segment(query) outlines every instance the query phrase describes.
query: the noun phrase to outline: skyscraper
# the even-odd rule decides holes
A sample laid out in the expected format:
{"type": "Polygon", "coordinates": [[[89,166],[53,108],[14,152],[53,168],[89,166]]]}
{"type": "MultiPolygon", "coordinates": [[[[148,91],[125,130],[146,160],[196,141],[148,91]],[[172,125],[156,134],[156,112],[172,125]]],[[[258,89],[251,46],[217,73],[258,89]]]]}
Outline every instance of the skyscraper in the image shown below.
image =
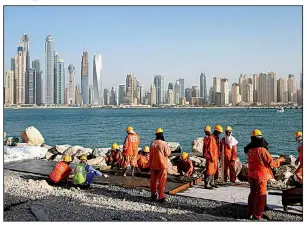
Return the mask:
{"type": "Polygon", "coordinates": [[[180,96],[181,92],[180,94],[181,90],[179,81],[178,79],[175,83],[174,90],[174,98],[175,104],[179,104],[180,96]]]}
{"type": "Polygon", "coordinates": [[[89,97],[88,96],[88,89],[89,91],[88,82],[88,52],[85,50],[84,50],[81,63],[81,79],[82,97],[83,103],[84,105],[88,104],[89,97]]]}
{"type": "Polygon", "coordinates": [[[81,89],[80,85],[76,85],[75,88],[75,103],[78,107],[79,106],[82,104],[82,100],[81,89]]]}
{"type": "Polygon", "coordinates": [[[190,100],[192,97],[192,90],[193,92],[192,88],[186,88],[185,91],[185,95],[186,101],[190,101],[190,100]]]}
{"type": "Polygon", "coordinates": [[[110,100],[110,105],[114,105],[117,106],[118,104],[118,90],[117,92],[116,88],[112,87],[111,91],[110,100]]]}
{"type": "Polygon", "coordinates": [[[67,99],[67,104],[72,105],[76,104],[75,103],[76,96],[75,93],[75,68],[71,63],[68,67],[67,85],[67,95],[66,93],[67,99]]]}
{"type": "Polygon", "coordinates": [[[244,93],[246,85],[248,84],[248,78],[246,74],[242,73],[241,72],[239,80],[240,92],[243,102],[244,100],[245,93],[244,93]]]}
{"type": "Polygon", "coordinates": [[[297,103],[297,83],[296,79],[293,74],[289,74],[288,77],[288,98],[289,102],[293,103],[297,103]]]}
{"type": "Polygon", "coordinates": [[[126,103],[135,104],[135,99],[137,99],[137,81],[135,75],[130,72],[126,77],[126,91],[125,98],[124,102],[126,103]]]}
{"type": "Polygon", "coordinates": [[[28,89],[27,93],[27,103],[30,104],[36,104],[36,73],[35,69],[31,68],[29,68],[28,71],[27,85],[28,89]]]}
{"type": "Polygon", "coordinates": [[[269,105],[272,102],[277,102],[277,84],[276,73],[272,72],[268,72],[269,88],[269,105]]]}
{"type": "Polygon", "coordinates": [[[5,100],[4,104],[6,105],[10,105],[14,104],[14,72],[11,70],[10,70],[6,72],[5,79],[5,100]]]}
{"type": "Polygon", "coordinates": [[[36,72],[36,100],[36,104],[39,105],[43,103],[42,98],[42,92],[43,94],[42,85],[42,73],[41,69],[40,62],[39,60],[36,60],[32,61],[32,67],[36,72]]]}
{"type": "Polygon", "coordinates": [[[89,89],[89,104],[93,104],[94,89],[92,84],[91,86],[90,84],[89,89]]]}
{"type": "Polygon", "coordinates": [[[241,96],[239,92],[240,88],[240,85],[237,83],[233,83],[232,86],[232,103],[233,105],[237,105],[240,101],[241,103],[241,96]]]}
{"type": "Polygon", "coordinates": [[[101,102],[101,97],[103,93],[102,84],[102,55],[98,53],[96,53],[94,54],[93,67],[93,78],[94,96],[94,104],[97,105],[101,102]]]}
{"type": "Polygon", "coordinates": [[[220,84],[221,100],[221,105],[228,105],[229,103],[229,96],[228,83],[228,79],[224,78],[222,79],[221,80],[220,84]]]}
{"type": "Polygon", "coordinates": [[[258,95],[257,91],[258,93],[259,83],[259,75],[260,74],[257,73],[253,74],[253,82],[252,80],[253,88],[253,102],[258,102],[257,95],[258,95]]]}
{"type": "Polygon", "coordinates": [[[277,82],[277,102],[279,102],[283,103],[288,104],[289,100],[288,102],[288,79],[286,78],[280,78],[277,82]]]}
{"type": "Polygon", "coordinates": [[[103,93],[104,99],[104,105],[110,105],[110,93],[109,89],[104,89],[104,95],[103,93]]]}
{"type": "Polygon", "coordinates": [[[20,42],[18,47],[17,50],[17,54],[15,60],[15,86],[16,104],[25,104],[25,92],[26,82],[25,78],[26,72],[26,57],[24,49],[24,43],[22,42],[20,42]]]}
{"type": "Polygon", "coordinates": [[[218,77],[214,77],[213,80],[213,94],[212,92],[213,96],[212,100],[213,102],[211,103],[216,104],[215,99],[216,99],[215,95],[216,97],[216,93],[220,93],[221,91],[220,89],[221,85],[221,78],[218,77]]]}
{"type": "Polygon", "coordinates": [[[206,105],[208,101],[207,96],[206,80],[206,76],[205,73],[201,73],[200,78],[200,97],[204,99],[205,103],[206,105]]]}
{"type": "Polygon", "coordinates": [[[48,35],[46,39],[45,46],[45,92],[45,98],[46,98],[44,102],[47,104],[53,104],[54,102],[54,43],[53,39],[51,35],[48,35]]]}
{"type": "Polygon", "coordinates": [[[155,75],[154,78],[154,84],[156,88],[156,90],[157,94],[156,92],[157,103],[158,105],[163,104],[165,100],[164,101],[165,97],[164,84],[164,77],[160,75],[155,75]]]}
{"type": "Polygon", "coordinates": [[[53,88],[54,96],[53,98],[54,104],[58,104],[57,94],[58,92],[58,63],[59,57],[57,53],[55,51],[54,54],[54,90],[53,88]]]}
{"type": "Polygon", "coordinates": [[[22,41],[24,44],[24,48],[26,59],[26,72],[29,68],[30,70],[30,42],[29,37],[25,32],[24,35],[22,37],[22,41]]]}
{"type": "Polygon", "coordinates": [[[157,105],[157,93],[155,85],[151,85],[150,91],[151,95],[149,96],[151,96],[150,100],[150,104],[151,106],[156,105],[157,105]]]}
{"type": "Polygon", "coordinates": [[[173,83],[169,83],[168,86],[168,90],[171,90],[169,89],[174,90],[174,84],[173,83]]]}
{"type": "Polygon", "coordinates": [[[11,71],[13,71],[14,73],[15,69],[15,58],[11,58],[11,71]]]}
{"type": "Polygon", "coordinates": [[[259,75],[258,82],[259,85],[256,86],[258,86],[257,95],[257,102],[261,102],[263,104],[270,104],[269,99],[269,77],[268,75],[264,73],[260,73],[259,75]]]}
{"type": "Polygon", "coordinates": [[[179,79],[180,87],[180,97],[185,97],[185,92],[184,83],[184,79],[179,79]]]}
{"type": "Polygon", "coordinates": [[[173,105],[175,104],[174,99],[174,93],[173,89],[168,89],[168,104],[173,105]]]}
{"type": "Polygon", "coordinates": [[[124,102],[125,97],[126,85],[119,85],[119,92],[118,97],[119,95],[119,101],[118,102],[119,104],[123,104],[124,102]]]}
{"type": "Polygon", "coordinates": [[[61,58],[58,59],[57,70],[57,88],[56,93],[57,93],[56,97],[57,101],[57,104],[63,105],[64,104],[65,90],[65,73],[64,60],[61,58]]]}
{"type": "Polygon", "coordinates": [[[197,86],[192,86],[192,97],[199,97],[200,93],[197,86]]]}

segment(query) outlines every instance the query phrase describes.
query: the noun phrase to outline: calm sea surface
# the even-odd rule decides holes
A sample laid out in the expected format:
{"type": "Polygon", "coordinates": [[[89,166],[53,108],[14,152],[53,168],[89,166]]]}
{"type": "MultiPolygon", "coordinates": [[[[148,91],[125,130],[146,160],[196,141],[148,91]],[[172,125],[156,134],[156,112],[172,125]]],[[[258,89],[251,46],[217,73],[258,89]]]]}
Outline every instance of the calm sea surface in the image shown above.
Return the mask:
{"type": "Polygon", "coordinates": [[[293,132],[298,130],[302,130],[302,109],[285,109],[285,113],[277,113],[275,109],[79,109],[75,109],[4,109],[4,130],[8,136],[20,136],[20,134],[27,126],[35,126],[43,135],[48,145],[64,144],[79,145],[92,148],[97,147],[109,147],[113,142],[122,144],[126,135],[125,129],[129,125],[133,126],[135,130],[141,136],[141,148],[145,145],[149,145],[151,141],[155,137],[154,133],[156,128],[161,127],[164,129],[166,141],[179,142],[182,146],[184,151],[191,152],[191,142],[196,138],[203,136],[203,127],[208,124],[212,127],[216,124],[220,124],[224,127],[229,124],[233,129],[233,134],[239,142],[238,147],[239,157],[246,162],[246,158],[243,151],[243,147],[249,143],[251,130],[256,128],[261,130],[269,144],[271,154],[292,154],[297,156],[297,144],[294,139],[293,132]]]}

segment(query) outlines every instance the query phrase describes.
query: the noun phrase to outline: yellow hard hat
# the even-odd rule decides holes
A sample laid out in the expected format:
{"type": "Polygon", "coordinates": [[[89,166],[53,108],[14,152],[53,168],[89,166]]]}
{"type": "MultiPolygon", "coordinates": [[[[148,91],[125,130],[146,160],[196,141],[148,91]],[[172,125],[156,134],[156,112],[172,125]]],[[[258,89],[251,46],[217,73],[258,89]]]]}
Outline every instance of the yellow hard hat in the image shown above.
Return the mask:
{"type": "Polygon", "coordinates": [[[303,132],[297,131],[294,133],[294,135],[296,138],[301,137],[302,137],[303,134],[301,133],[303,132]]]}
{"type": "Polygon", "coordinates": [[[158,133],[163,133],[164,132],[162,128],[157,128],[155,133],[157,134],[158,133]]]}
{"type": "Polygon", "coordinates": [[[83,154],[80,158],[80,160],[87,160],[87,157],[84,155],[83,154]]]}
{"type": "Polygon", "coordinates": [[[211,128],[208,124],[206,127],[205,125],[204,131],[206,131],[211,132],[211,128]]]}
{"type": "Polygon", "coordinates": [[[127,132],[129,132],[133,130],[133,127],[132,126],[128,126],[126,129],[127,132]]]}
{"type": "Polygon", "coordinates": [[[223,131],[223,129],[221,125],[216,125],[214,129],[219,132],[222,133],[223,131]]]}
{"type": "Polygon", "coordinates": [[[143,152],[147,152],[146,153],[150,152],[150,148],[147,146],[146,145],[143,149],[143,152]]]}
{"type": "Polygon", "coordinates": [[[232,131],[232,128],[230,126],[226,126],[226,131],[232,131]]]}
{"type": "Polygon", "coordinates": [[[262,132],[258,129],[256,129],[252,131],[251,134],[252,138],[254,136],[262,136],[262,132]]]}
{"type": "Polygon", "coordinates": [[[111,149],[114,150],[118,149],[119,148],[118,144],[114,143],[113,142],[111,149]]]}
{"type": "Polygon", "coordinates": [[[184,152],[183,152],[181,156],[182,158],[183,159],[189,158],[188,157],[188,153],[184,152]]]}
{"type": "Polygon", "coordinates": [[[67,155],[65,155],[63,159],[64,162],[70,162],[71,161],[71,157],[67,155]]]}

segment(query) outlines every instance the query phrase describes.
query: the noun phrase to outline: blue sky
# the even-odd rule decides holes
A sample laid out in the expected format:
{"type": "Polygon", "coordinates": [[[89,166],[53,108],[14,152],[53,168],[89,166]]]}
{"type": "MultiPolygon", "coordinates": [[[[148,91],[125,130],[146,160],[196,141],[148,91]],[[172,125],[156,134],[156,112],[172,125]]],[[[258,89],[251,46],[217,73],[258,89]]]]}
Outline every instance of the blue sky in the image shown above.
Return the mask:
{"type": "Polygon", "coordinates": [[[289,6],[249,6],[244,7],[236,6],[143,6],[66,6],[45,7],[21,6],[6,6],[4,10],[4,62],[5,70],[10,69],[10,58],[15,56],[18,43],[23,33],[27,33],[30,38],[31,61],[35,59],[40,59],[44,71],[44,47],[46,36],[50,33],[54,37],[56,51],[64,59],[66,69],[70,63],[76,67],[76,82],[80,85],[81,57],[85,46],[89,52],[90,84],[92,80],[92,64],[94,52],[100,52],[103,56],[103,88],[110,88],[124,83],[127,72],[132,71],[140,82],[147,87],[152,84],[154,75],[161,74],[165,76],[166,84],[180,78],[185,78],[185,86],[199,85],[199,76],[201,71],[207,74],[208,89],[212,82],[212,78],[216,76],[229,78],[229,83],[238,82],[239,74],[243,72],[250,76],[256,72],[265,72],[272,71],[276,72],[278,78],[293,73],[298,80],[302,65],[302,12],[301,7],[289,6]]]}

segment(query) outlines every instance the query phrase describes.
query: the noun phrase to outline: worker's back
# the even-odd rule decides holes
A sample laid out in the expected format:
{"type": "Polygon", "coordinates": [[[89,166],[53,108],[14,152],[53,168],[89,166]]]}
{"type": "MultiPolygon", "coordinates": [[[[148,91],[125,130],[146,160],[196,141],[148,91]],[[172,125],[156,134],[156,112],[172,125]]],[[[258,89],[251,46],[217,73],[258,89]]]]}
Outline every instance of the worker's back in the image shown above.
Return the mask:
{"type": "Polygon", "coordinates": [[[161,140],[154,140],[151,145],[150,148],[150,156],[149,161],[151,170],[164,170],[167,168],[168,160],[168,156],[169,156],[171,152],[166,142],[161,140]]]}
{"type": "Polygon", "coordinates": [[[60,162],[58,162],[54,167],[54,168],[50,174],[49,177],[54,183],[57,183],[62,180],[64,174],[69,173],[72,171],[72,170],[67,163],[66,163],[62,161],[60,162]]]}
{"type": "Polygon", "coordinates": [[[140,143],[140,139],[139,135],[135,133],[136,134],[130,134],[126,137],[124,145],[124,152],[126,156],[131,155],[137,155],[138,153],[138,147],[140,143]]]}

